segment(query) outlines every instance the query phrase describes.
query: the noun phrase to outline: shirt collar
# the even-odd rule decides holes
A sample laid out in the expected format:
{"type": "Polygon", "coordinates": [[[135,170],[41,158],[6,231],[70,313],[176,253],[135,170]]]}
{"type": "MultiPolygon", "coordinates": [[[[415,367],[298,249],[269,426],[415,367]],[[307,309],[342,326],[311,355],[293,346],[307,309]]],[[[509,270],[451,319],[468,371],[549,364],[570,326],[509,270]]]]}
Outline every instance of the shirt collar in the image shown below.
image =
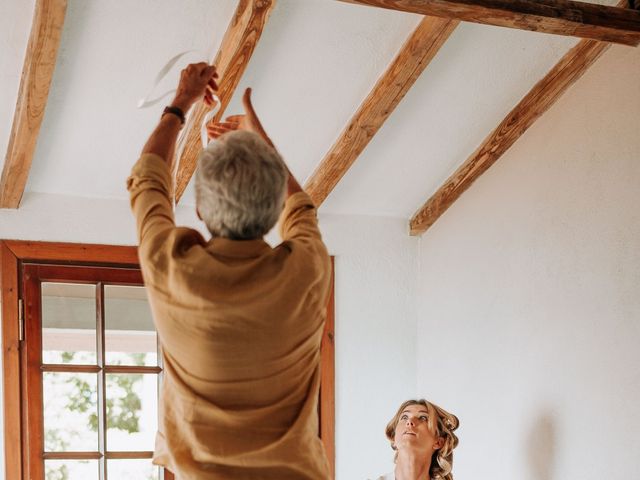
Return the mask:
{"type": "Polygon", "coordinates": [[[212,238],[208,243],[206,249],[211,253],[222,256],[238,258],[251,258],[258,257],[272,250],[271,246],[265,242],[262,238],[251,240],[233,240],[226,238],[212,238]]]}

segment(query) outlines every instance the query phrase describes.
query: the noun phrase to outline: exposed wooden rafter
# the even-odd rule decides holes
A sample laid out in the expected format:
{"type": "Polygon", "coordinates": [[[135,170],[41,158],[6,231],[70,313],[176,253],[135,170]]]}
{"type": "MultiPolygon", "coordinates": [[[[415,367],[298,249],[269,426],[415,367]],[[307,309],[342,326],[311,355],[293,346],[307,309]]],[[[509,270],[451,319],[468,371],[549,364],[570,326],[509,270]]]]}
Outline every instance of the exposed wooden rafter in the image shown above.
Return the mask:
{"type": "Polygon", "coordinates": [[[640,43],[640,11],[625,8],[627,1],[615,7],[568,0],[385,0],[340,0],[348,3],[359,4],[427,15],[450,18],[471,22],[562,35],[579,37],[636,46],[640,43]]]}
{"type": "MultiPolygon", "coordinates": [[[[221,119],[235,91],[257,45],[269,16],[275,5],[275,0],[240,0],[232,21],[229,25],[213,63],[217,68],[219,76],[219,90],[217,94],[221,101],[221,106],[213,121],[221,119]]],[[[196,168],[197,158],[202,148],[200,137],[200,127],[208,110],[201,100],[195,106],[189,123],[185,143],[182,149],[177,171],[175,195],[176,201],[180,199],[190,180],[196,168]]]]}
{"type": "Polygon", "coordinates": [[[44,114],[57,57],[67,4],[66,0],[36,0],[34,17],[24,63],[10,138],[0,181],[0,208],[18,208],[27,182],[38,137],[44,114]]]}
{"type": "Polygon", "coordinates": [[[374,136],[445,42],[460,22],[432,17],[425,17],[409,37],[391,64],[358,109],[335,143],[305,184],[305,189],[318,207],[323,202],[374,136]]]}
{"type": "Polygon", "coordinates": [[[573,48],[551,69],[547,75],[534,86],[478,148],[446,181],[410,220],[410,235],[418,235],[424,233],[456,200],[518,140],[530,126],[552,106],[570,86],[578,80],[601,55],[609,48],[610,44],[591,40],[582,40],[573,48]]]}

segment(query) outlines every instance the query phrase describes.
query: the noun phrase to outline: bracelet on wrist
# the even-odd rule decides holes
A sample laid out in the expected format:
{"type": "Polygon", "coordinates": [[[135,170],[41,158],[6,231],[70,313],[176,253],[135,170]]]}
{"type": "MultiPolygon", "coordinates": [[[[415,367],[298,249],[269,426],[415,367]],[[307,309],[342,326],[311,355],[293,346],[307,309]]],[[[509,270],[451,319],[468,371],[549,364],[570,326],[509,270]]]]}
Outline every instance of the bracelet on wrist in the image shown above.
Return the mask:
{"type": "Polygon", "coordinates": [[[185,122],[185,114],[181,108],[174,106],[167,106],[163,111],[161,118],[165,116],[164,115],[168,114],[172,114],[179,118],[180,122],[181,122],[181,126],[184,126],[185,122]]]}

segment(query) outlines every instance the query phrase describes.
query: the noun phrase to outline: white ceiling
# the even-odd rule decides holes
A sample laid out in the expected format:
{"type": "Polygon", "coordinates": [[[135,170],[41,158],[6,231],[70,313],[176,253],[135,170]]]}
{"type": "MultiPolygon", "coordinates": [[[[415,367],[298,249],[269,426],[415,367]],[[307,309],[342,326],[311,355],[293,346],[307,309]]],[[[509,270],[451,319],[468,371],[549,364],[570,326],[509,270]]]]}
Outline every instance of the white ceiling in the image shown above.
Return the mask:
{"type": "MultiPolygon", "coordinates": [[[[26,191],[86,197],[126,199],[125,178],[161,112],[163,102],[146,110],[135,109],[138,99],[146,95],[158,70],[172,55],[193,48],[214,55],[235,8],[236,0],[138,0],[129,2],[102,0],[69,0],[57,67],[26,191]]],[[[473,24],[461,24],[409,93],[320,209],[325,213],[410,217],[496,126],[525,93],[576,43],[576,39],[473,24]]],[[[239,112],[239,96],[245,86],[253,86],[255,106],[272,138],[299,179],[304,182],[318,164],[418,22],[420,16],[347,4],[332,0],[279,0],[227,113],[239,112]]],[[[34,0],[5,0],[0,8],[0,87],[4,93],[0,101],[0,149],[6,151],[26,45],[33,13],[34,0]]],[[[177,73],[157,90],[172,87],[177,80],[177,73]]],[[[193,204],[193,193],[190,187],[182,202],[193,204]]]]}

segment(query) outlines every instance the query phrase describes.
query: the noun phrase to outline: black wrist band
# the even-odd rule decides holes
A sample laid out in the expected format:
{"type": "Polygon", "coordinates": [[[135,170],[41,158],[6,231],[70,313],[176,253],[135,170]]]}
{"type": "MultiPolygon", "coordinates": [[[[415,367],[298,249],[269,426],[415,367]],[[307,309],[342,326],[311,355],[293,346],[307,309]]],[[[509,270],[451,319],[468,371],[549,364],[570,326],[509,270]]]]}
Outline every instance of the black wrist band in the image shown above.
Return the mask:
{"type": "Polygon", "coordinates": [[[176,116],[180,119],[181,125],[185,125],[185,115],[183,111],[178,107],[172,106],[167,106],[163,111],[161,118],[165,115],[168,114],[172,114],[176,116]]]}

